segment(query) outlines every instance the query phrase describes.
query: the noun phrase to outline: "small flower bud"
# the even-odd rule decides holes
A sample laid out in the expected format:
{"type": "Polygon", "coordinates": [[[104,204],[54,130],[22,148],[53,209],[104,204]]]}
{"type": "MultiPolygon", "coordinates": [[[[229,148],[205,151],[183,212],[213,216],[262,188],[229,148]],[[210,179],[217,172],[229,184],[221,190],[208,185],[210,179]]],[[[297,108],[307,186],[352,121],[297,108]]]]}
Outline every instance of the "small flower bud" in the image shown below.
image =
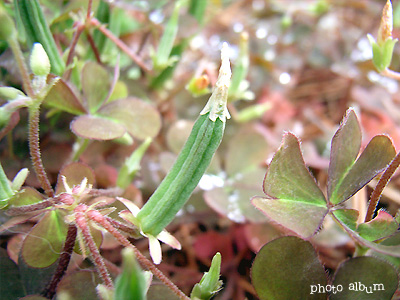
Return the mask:
{"type": "Polygon", "coordinates": [[[188,85],[186,87],[187,90],[192,93],[192,95],[196,97],[199,96],[209,93],[208,84],[209,86],[209,79],[207,75],[203,75],[201,76],[192,78],[188,85]]]}
{"type": "Polygon", "coordinates": [[[387,40],[392,37],[393,23],[393,10],[392,5],[390,0],[387,0],[386,4],[383,9],[380,26],[379,28],[377,42],[380,46],[381,45],[387,40]]]}
{"type": "Polygon", "coordinates": [[[32,52],[30,58],[30,66],[32,71],[34,75],[39,76],[47,76],[50,72],[50,67],[51,67],[50,63],[49,58],[43,47],[40,43],[35,43],[33,46],[32,52]]]}
{"type": "Polygon", "coordinates": [[[0,99],[5,99],[3,100],[9,101],[17,99],[21,97],[26,97],[26,95],[21,91],[15,88],[11,87],[0,87],[0,99]]]}
{"type": "Polygon", "coordinates": [[[12,189],[17,192],[18,191],[20,190],[26,179],[29,174],[29,170],[26,168],[24,168],[20,170],[14,178],[11,185],[12,189]]]}
{"type": "Polygon", "coordinates": [[[209,271],[204,274],[200,282],[195,285],[192,291],[191,295],[191,299],[201,299],[208,300],[221,289],[222,283],[219,279],[220,275],[221,261],[221,253],[216,253],[213,258],[209,271]]]}

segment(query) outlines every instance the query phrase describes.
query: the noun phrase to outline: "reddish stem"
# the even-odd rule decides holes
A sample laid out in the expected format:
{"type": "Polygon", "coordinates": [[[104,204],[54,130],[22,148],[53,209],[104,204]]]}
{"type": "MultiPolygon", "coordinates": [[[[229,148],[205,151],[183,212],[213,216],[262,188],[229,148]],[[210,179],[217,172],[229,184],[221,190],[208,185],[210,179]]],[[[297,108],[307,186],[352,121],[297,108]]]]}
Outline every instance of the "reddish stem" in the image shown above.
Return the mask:
{"type": "Polygon", "coordinates": [[[71,44],[69,48],[69,51],[66,63],[67,69],[63,76],[64,80],[68,81],[72,71],[72,69],[67,67],[73,62],[73,58],[75,53],[75,48],[79,39],[79,38],[83,31],[85,27],[86,26],[78,22],[76,25],[77,30],[75,32],[72,39],[71,44]]]}
{"type": "Polygon", "coordinates": [[[56,289],[63,276],[64,276],[69,264],[71,257],[72,252],[74,247],[77,233],[77,229],[75,225],[69,225],[67,235],[62,254],[60,256],[59,262],[56,270],[49,284],[43,292],[42,295],[48,299],[52,299],[56,293],[56,289]]]}
{"type": "Polygon", "coordinates": [[[98,49],[96,45],[90,32],[86,31],[85,31],[87,38],[88,41],[90,45],[95,56],[97,62],[100,64],[102,63],[101,60],[100,54],[98,49]]]}
{"type": "Polygon", "coordinates": [[[385,188],[389,181],[400,164],[400,152],[399,152],[386,169],[379,180],[375,188],[370,197],[370,199],[365,219],[365,222],[369,222],[372,218],[377,205],[379,201],[384,188],[385,188]]]}
{"type": "Polygon", "coordinates": [[[29,111],[29,145],[31,158],[34,170],[41,185],[45,192],[48,197],[54,197],[54,191],[51,185],[46,173],[42,162],[40,149],[39,142],[39,114],[40,116],[39,105],[34,104],[29,111]]]}
{"type": "Polygon", "coordinates": [[[30,98],[34,98],[35,94],[32,87],[30,78],[29,77],[29,72],[24,60],[24,57],[20,47],[17,39],[16,38],[12,38],[8,40],[8,42],[14,55],[18,68],[20,72],[24,89],[27,94],[30,98]]]}
{"type": "Polygon", "coordinates": [[[89,0],[88,3],[87,15],[87,19],[88,21],[91,17],[92,9],[92,0],[89,0]]]}
{"type": "Polygon", "coordinates": [[[29,205],[25,205],[17,207],[12,207],[8,209],[7,208],[6,214],[10,216],[14,216],[36,211],[44,209],[50,207],[57,202],[58,198],[49,198],[34,204],[29,205]]]}
{"type": "Polygon", "coordinates": [[[129,234],[129,235],[134,236],[138,235],[138,231],[135,230],[135,229],[128,226],[118,221],[106,216],[105,218],[111,225],[117,229],[129,234]]]}
{"type": "Polygon", "coordinates": [[[141,68],[146,72],[151,72],[151,71],[145,64],[141,59],[141,58],[131,51],[131,49],[117,37],[96,19],[92,18],[90,21],[91,25],[93,25],[108,38],[118,47],[124,52],[141,68]]]}
{"type": "Polygon", "coordinates": [[[87,206],[81,204],[75,208],[74,213],[75,211],[75,218],[76,224],[81,231],[86,244],[92,256],[94,264],[95,264],[100,275],[104,283],[108,289],[113,289],[113,284],[110,276],[98,248],[94,241],[87,223],[86,217],[84,213],[87,209],[87,206]]]}
{"type": "Polygon", "coordinates": [[[182,300],[190,300],[190,298],[188,297],[172,282],[149,260],[134,246],[115,228],[97,211],[92,210],[87,213],[88,218],[94,221],[100,225],[104,228],[116,238],[123,246],[127,247],[131,247],[134,251],[136,256],[141,264],[150,271],[157,277],[169,288],[182,300]]]}

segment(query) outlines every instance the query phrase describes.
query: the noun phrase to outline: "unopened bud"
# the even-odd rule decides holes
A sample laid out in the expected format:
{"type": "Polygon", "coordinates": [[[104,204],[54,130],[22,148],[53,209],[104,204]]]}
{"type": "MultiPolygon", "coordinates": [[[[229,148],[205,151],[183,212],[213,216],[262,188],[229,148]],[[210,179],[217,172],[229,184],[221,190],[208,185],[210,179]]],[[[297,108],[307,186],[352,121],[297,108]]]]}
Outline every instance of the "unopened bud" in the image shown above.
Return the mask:
{"type": "Polygon", "coordinates": [[[30,58],[30,66],[32,71],[34,75],[39,76],[47,76],[50,72],[50,67],[51,67],[50,63],[49,58],[43,47],[40,43],[35,43],[33,46],[32,52],[30,58]]]}
{"type": "Polygon", "coordinates": [[[17,99],[21,97],[26,97],[26,95],[21,91],[15,88],[11,87],[0,87],[0,99],[2,99],[8,101],[17,99]]]}
{"type": "Polygon", "coordinates": [[[380,46],[381,45],[387,40],[392,37],[393,25],[393,10],[392,5],[390,0],[387,0],[386,4],[383,9],[380,26],[379,28],[377,42],[380,46]]]}
{"type": "Polygon", "coordinates": [[[203,75],[201,76],[192,78],[188,85],[186,86],[187,90],[192,93],[193,96],[200,96],[209,93],[209,91],[208,87],[210,82],[208,77],[207,75],[203,75]]]}

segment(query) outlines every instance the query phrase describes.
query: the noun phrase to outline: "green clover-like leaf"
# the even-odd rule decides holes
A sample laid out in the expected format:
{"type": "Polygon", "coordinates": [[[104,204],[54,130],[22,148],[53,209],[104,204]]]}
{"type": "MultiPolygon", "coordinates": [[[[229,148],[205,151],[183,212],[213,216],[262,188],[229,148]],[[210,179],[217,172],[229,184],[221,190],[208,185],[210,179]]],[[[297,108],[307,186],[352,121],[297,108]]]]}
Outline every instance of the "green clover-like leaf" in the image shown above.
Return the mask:
{"type": "Polygon", "coordinates": [[[261,300],[273,299],[276,300],[299,299],[327,299],[326,293],[318,293],[310,294],[311,291],[310,286],[319,284],[325,286],[327,283],[327,278],[323,267],[319,261],[316,252],[310,243],[294,236],[290,236],[276,239],[268,243],[258,252],[253,264],[251,271],[251,276],[253,285],[258,295],[261,300]]]}
{"type": "Polygon", "coordinates": [[[325,198],[312,176],[306,167],[301,153],[298,139],[292,133],[287,133],[284,137],[281,146],[274,156],[269,167],[264,180],[264,191],[267,197],[254,197],[251,202],[267,216],[282,225],[302,236],[308,237],[314,234],[319,228],[328,210],[325,198]]]}

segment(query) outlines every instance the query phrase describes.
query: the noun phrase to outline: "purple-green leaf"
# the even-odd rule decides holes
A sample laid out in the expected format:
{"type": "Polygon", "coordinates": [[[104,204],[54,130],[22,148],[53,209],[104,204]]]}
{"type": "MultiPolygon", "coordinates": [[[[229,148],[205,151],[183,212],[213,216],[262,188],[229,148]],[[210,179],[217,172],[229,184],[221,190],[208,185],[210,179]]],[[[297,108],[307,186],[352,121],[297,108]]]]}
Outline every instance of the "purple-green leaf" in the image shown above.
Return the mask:
{"type": "Polygon", "coordinates": [[[254,261],[251,271],[251,276],[253,285],[258,295],[261,300],[268,300],[272,299],[276,300],[299,299],[327,299],[327,293],[317,293],[311,294],[311,286],[319,284],[325,286],[327,283],[327,278],[323,267],[319,261],[316,252],[310,243],[299,238],[291,236],[276,239],[264,245],[258,253],[254,261]]]}
{"type": "Polygon", "coordinates": [[[337,204],[347,200],[352,196],[387,166],[394,157],[396,153],[391,141],[387,136],[380,135],[376,136],[372,139],[358,159],[357,158],[360,151],[361,143],[361,129],[357,118],[353,109],[349,109],[347,113],[332,140],[329,169],[328,174],[328,198],[331,203],[337,204]]]}
{"type": "Polygon", "coordinates": [[[353,231],[356,231],[357,225],[357,221],[359,214],[358,210],[352,209],[340,209],[332,211],[332,212],[346,227],[353,231]]]}
{"type": "Polygon", "coordinates": [[[328,211],[326,207],[317,206],[311,203],[289,200],[264,197],[253,197],[252,202],[254,206],[264,213],[267,217],[289,229],[303,237],[307,238],[315,234],[321,226],[324,218],[328,211]]]}
{"type": "Polygon", "coordinates": [[[233,138],[230,138],[225,161],[226,166],[225,169],[228,176],[232,176],[238,173],[251,169],[253,169],[258,166],[264,161],[265,161],[269,153],[268,144],[264,136],[253,127],[247,126],[238,131],[233,138]]]}
{"type": "Polygon", "coordinates": [[[71,130],[77,135],[83,138],[99,140],[110,140],[121,137],[126,131],[125,127],[121,124],[109,119],[98,116],[84,115],[76,118],[71,122],[71,130]]]}
{"type": "Polygon", "coordinates": [[[104,105],[98,112],[97,114],[113,120],[124,126],[129,133],[136,138],[143,140],[149,137],[154,138],[158,133],[161,127],[161,118],[159,112],[151,105],[143,101],[133,98],[127,98],[125,99],[117,100],[104,105]]]}
{"type": "MultiPolygon", "coordinates": [[[[72,114],[79,115],[84,114],[86,111],[79,99],[75,94],[68,84],[60,78],[57,82],[51,89],[45,98],[44,103],[50,106],[67,112],[72,114]]],[[[49,77],[54,77],[54,75],[49,75],[49,77]]]]}
{"type": "Polygon", "coordinates": [[[362,223],[358,225],[357,231],[360,236],[367,240],[371,241],[375,241],[389,236],[397,232],[399,225],[391,215],[383,210],[379,210],[377,216],[372,220],[366,223],[362,223]]]}
{"type": "Polygon", "coordinates": [[[353,165],[359,153],[361,145],[361,131],[357,117],[353,109],[349,109],[342,121],[332,140],[329,169],[328,174],[328,199],[333,203],[338,203],[338,201],[333,201],[335,191],[336,191],[343,180],[343,178],[353,165]]]}
{"type": "Polygon", "coordinates": [[[11,200],[11,205],[14,206],[20,206],[33,204],[42,201],[44,197],[36,189],[29,187],[24,187],[23,190],[22,190],[14,195],[11,200]]]}
{"type": "Polygon", "coordinates": [[[362,237],[355,229],[355,223],[358,215],[358,211],[349,209],[339,209],[331,212],[333,217],[342,227],[347,233],[351,235],[353,239],[357,241],[361,245],[367,247],[377,252],[391,256],[400,257],[400,244],[392,245],[386,245],[383,243],[375,243],[368,240],[362,237]]]}
{"type": "Polygon", "coordinates": [[[23,259],[29,266],[37,268],[44,268],[49,266],[57,260],[62,250],[65,240],[67,231],[67,227],[64,221],[62,213],[56,210],[52,210],[47,212],[44,216],[32,229],[25,239],[23,243],[21,251],[23,259]]]}
{"type": "Polygon", "coordinates": [[[319,228],[328,210],[326,205],[325,198],[312,176],[306,167],[301,153],[298,139],[292,133],[287,133],[283,138],[282,145],[276,153],[271,162],[264,180],[264,191],[267,197],[254,197],[252,200],[253,205],[274,221],[282,225],[304,237],[308,237],[314,234],[319,228]]]}
{"type": "Polygon", "coordinates": [[[397,289],[399,278],[394,268],[388,263],[383,260],[373,257],[356,257],[342,263],[336,271],[332,285],[343,290],[340,292],[332,293],[329,299],[334,300],[350,299],[359,300],[391,299],[397,289]]]}
{"type": "Polygon", "coordinates": [[[335,187],[331,195],[330,200],[332,203],[337,204],[350,198],[374,177],[379,173],[385,169],[390,162],[395,157],[396,152],[389,137],[382,135],[378,135],[372,139],[355,163],[343,174],[341,179],[335,187]]]}
{"type": "MultiPolygon", "coordinates": [[[[395,257],[379,253],[375,251],[370,251],[369,254],[376,257],[381,258],[389,262],[394,266],[400,271],[400,257],[395,257]]],[[[387,238],[380,243],[383,245],[392,246],[399,245],[400,243],[400,231],[397,231],[396,233],[387,238]]]]}
{"type": "Polygon", "coordinates": [[[94,62],[89,62],[85,64],[82,70],[82,88],[83,94],[87,102],[87,106],[90,113],[94,114],[101,106],[104,102],[109,93],[110,87],[111,89],[111,84],[108,72],[104,68],[98,64],[94,62]]]}
{"type": "Polygon", "coordinates": [[[274,156],[269,167],[264,180],[264,193],[271,198],[293,201],[293,205],[295,205],[299,202],[307,203],[316,206],[326,208],[326,204],[325,197],[305,165],[301,152],[299,142],[296,136],[291,133],[286,133],[283,138],[282,144],[274,156]]]}
{"type": "Polygon", "coordinates": [[[60,172],[58,177],[56,189],[56,193],[58,194],[66,192],[60,176],[65,176],[68,184],[71,189],[75,185],[81,184],[83,179],[87,177],[87,184],[95,185],[95,175],[93,170],[87,165],[83,163],[79,162],[73,162],[63,167],[60,172]]]}
{"type": "Polygon", "coordinates": [[[56,262],[49,266],[44,268],[38,268],[32,267],[26,264],[26,263],[22,257],[22,253],[20,251],[18,258],[18,266],[21,277],[21,280],[24,288],[25,294],[30,295],[36,294],[40,294],[47,285],[53,276],[56,270],[58,264],[56,262]]]}

